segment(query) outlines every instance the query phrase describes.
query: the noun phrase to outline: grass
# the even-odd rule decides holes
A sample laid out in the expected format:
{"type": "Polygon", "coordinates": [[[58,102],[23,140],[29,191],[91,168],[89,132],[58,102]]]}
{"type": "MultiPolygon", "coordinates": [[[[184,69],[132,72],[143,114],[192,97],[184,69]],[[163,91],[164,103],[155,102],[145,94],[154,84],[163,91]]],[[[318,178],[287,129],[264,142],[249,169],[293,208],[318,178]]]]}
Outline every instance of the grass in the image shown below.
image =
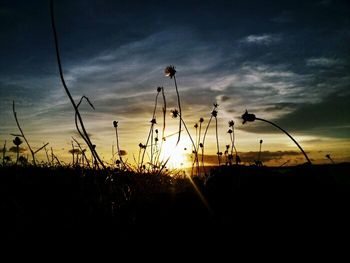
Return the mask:
{"type": "Polygon", "coordinates": [[[255,227],[263,224],[267,227],[287,226],[293,227],[297,225],[327,223],[337,221],[337,227],[349,219],[347,208],[350,197],[350,179],[348,175],[350,164],[302,166],[276,168],[249,166],[224,166],[211,168],[209,176],[205,180],[194,176],[192,181],[181,177],[176,178],[165,175],[135,173],[113,169],[99,170],[64,167],[33,167],[9,166],[0,168],[0,187],[3,220],[8,220],[9,227],[4,231],[8,240],[31,240],[35,234],[35,238],[49,240],[59,238],[79,241],[93,238],[123,240],[131,240],[144,237],[145,233],[161,238],[178,237],[192,233],[202,237],[209,233],[217,233],[218,228],[230,228],[239,231],[241,227],[255,227]],[[199,189],[210,206],[210,210],[205,206],[193,187],[192,183],[199,189]]]}

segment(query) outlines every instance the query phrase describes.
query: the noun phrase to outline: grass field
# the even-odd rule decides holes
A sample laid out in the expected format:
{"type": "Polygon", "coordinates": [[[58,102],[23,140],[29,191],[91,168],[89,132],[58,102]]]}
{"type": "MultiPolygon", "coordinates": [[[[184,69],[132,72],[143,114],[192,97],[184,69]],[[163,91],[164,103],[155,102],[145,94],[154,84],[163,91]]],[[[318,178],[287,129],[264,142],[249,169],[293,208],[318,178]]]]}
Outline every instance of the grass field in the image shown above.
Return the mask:
{"type": "Polygon", "coordinates": [[[207,178],[175,178],[153,174],[140,174],[129,172],[119,172],[115,170],[87,170],[68,168],[19,167],[13,166],[0,168],[1,218],[5,238],[12,241],[49,240],[81,241],[110,239],[123,242],[148,239],[167,240],[175,238],[185,238],[185,240],[202,240],[221,237],[231,231],[236,234],[246,235],[263,232],[270,233],[291,233],[303,229],[309,231],[332,231],[336,229],[344,231],[349,227],[348,207],[350,199],[350,190],[349,163],[335,165],[299,166],[278,168],[249,166],[224,166],[213,168],[207,178]]]}

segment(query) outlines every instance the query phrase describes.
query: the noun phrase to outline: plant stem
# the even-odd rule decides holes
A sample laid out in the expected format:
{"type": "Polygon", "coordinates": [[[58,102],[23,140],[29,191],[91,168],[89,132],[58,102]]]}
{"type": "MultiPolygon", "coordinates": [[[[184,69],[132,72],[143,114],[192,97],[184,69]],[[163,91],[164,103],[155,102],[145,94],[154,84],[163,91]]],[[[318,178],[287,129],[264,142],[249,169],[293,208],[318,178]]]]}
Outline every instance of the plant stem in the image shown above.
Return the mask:
{"type": "Polygon", "coordinates": [[[2,164],[3,168],[5,166],[5,162],[6,148],[6,139],[4,145],[2,152],[3,153],[2,164]]]}
{"type": "Polygon", "coordinates": [[[17,126],[20,131],[21,135],[24,139],[31,153],[33,159],[33,163],[35,167],[36,165],[35,154],[31,147],[30,146],[30,145],[23,132],[23,131],[20,126],[19,122],[17,118],[17,114],[15,110],[15,103],[13,100],[13,112],[14,116],[17,126]]]}
{"type": "MultiPolygon", "coordinates": [[[[158,92],[155,99],[155,104],[153,112],[151,125],[148,135],[147,140],[145,146],[146,146],[143,152],[140,166],[140,169],[141,171],[145,155],[148,145],[152,130],[153,130],[154,122],[153,124],[153,119],[155,119],[156,110],[157,106],[158,96],[159,96],[159,92],[158,92]]],[[[152,147],[153,141],[152,143],[151,141],[151,149],[152,147]]]]}
{"type": "MultiPolygon", "coordinates": [[[[55,24],[54,13],[53,2],[52,0],[50,1],[51,21],[54,38],[55,47],[56,55],[59,71],[60,78],[65,91],[75,111],[75,113],[79,120],[79,122],[83,132],[83,138],[86,142],[91,152],[98,161],[103,168],[105,169],[106,168],[104,164],[98,155],[87,133],[81,116],[77,106],[74,101],[66,84],[64,79],[59,50],[57,33],[55,24]]],[[[81,136],[81,134],[78,129],[78,131],[79,132],[81,136]]]]}
{"type": "Polygon", "coordinates": [[[260,161],[261,155],[261,151],[262,143],[260,143],[259,152],[258,157],[258,161],[260,161]]]}
{"type": "Polygon", "coordinates": [[[295,139],[285,130],[276,124],[270,121],[260,118],[256,118],[256,120],[258,120],[266,122],[274,126],[284,132],[298,147],[301,151],[305,157],[307,161],[310,165],[312,164],[310,160],[305,152],[295,139]]]}
{"type": "Polygon", "coordinates": [[[215,117],[215,120],[216,134],[217,150],[218,162],[218,163],[220,167],[220,158],[221,160],[220,155],[219,143],[218,136],[218,128],[217,117],[215,117]]]}
{"type": "Polygon", "coordinates": [[[17,156],[16,161],[16,165],[17,165],[19,157],[19,145],[16,145],[17,156]]]}
{"type": "MultiPolygon", "coordinates": [[[[176,90],[178,103],[179,111],[179,115],[182,116],[182,112],[181,108],[180,97],[178,90],[176,79],[175,75],[173,76],[176,90]]],[[[180,118],[179,125],[179,130],[178,139],[176,145],[179,143],[181,135],[181,120],[180,118]]]]}
{"type": "Polygon", "coordinates": [[[167,111],[166,99],[164,89],[162,86],[163,107],[163,124],[162,131],[161,142],[159,152],[157,158],[156,164],[158,167],[159,161],[159,160],[162,150],[164,140],[165,142],[165,137],[166,119],[166,109],[167,111]]]}
{"type": "Polygon", "coordinates": [[[211,121],[213,117],[212,114],[211,116],[205,130],[203,137],[203,141],[202,145],[203,143],[202,152],[202,164],[204,172],[205,173],[204,157],[204,153],[205,141],[208,129],[210,125],[211,121]]]}
{"type": "Polygon", "coordinates": [[[186,124],[183,119],[181,115],[179,114],[180,119],[182,122],[184,126],[186,131],[187,131],[189,137],[192,143],[192,145],[194,148],[195,156],[195,160],[197,163],[197,175],[199,175],[198,157],[196,146],[188,129],[186,124]]]}
{"type": "Polygon", "coordinates": [[[115,127],[116,136],[117,146],[118,155],[119,159],[123,165],[124,167],[125,169],[126,167],[126,166],[123,160],[122,160],[119,143],[118,128],[119,127],[115,127]]]}

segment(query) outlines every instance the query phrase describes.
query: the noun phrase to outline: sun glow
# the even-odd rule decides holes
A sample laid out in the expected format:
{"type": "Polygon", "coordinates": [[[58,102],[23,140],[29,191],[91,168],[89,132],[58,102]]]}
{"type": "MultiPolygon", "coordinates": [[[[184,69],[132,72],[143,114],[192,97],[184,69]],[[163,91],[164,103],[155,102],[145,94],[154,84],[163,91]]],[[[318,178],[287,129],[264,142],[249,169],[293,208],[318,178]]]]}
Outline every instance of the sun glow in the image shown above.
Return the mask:
{"type": "Polygon", "coordinates": [[[181,138],[181,139],[178,145],[176,146],[177,139],[177,135],[172,136],[166,139],[163,143],[162,151],[160,155],[160,160],[165,161],[170,157],[170,158],[166,166],[167,168],[172,169],[179,169],[189,167],[191,166],[191,161],[188,156],[192,152],[192,148],[189,147],[190,144],[187,142],[186,138],[181,138]]]}

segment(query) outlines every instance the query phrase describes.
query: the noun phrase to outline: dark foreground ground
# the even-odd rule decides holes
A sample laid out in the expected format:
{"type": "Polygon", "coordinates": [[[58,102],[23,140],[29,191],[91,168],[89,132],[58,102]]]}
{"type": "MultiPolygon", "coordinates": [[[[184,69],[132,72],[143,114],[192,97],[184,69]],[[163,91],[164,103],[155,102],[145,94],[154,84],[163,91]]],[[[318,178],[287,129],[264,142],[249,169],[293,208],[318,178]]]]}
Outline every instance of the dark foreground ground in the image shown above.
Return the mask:
{"type": "Polygon", "coordinates": [[[162,176],[112,172],[83,171],[79,169],[62,168],[4,167],[0,168],[1,239],[13,242],[49,242],[61,240],[65,242],[96,242],[111,241],[127,243],[144,242],[165,243],[171,240],[180,240],[179,244],[197,242],[206,245],[220,240],[243,239],[247,242],[267,242],[267,238],[298,237],[304,239],[332,234],[338,238],[348,237],[350,222],[349,210],[350,206],[350,164],[338,164],[336,165],[302,166],[279,168],[236,166],[215,168],[206,180],[194,178],[194,182],[207,202],[208,208],[203,202],[188,179],[178,179],[162,176]]]}

